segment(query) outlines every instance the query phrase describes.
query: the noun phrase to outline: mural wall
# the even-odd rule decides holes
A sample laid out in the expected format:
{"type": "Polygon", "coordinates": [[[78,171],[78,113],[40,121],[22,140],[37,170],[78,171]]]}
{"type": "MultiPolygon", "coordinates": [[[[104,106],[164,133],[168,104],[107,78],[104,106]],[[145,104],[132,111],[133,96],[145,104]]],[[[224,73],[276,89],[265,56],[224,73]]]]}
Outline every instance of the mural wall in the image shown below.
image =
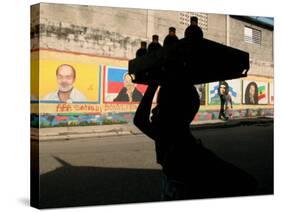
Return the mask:
{"type": "MultiPolygon", "coordinates": [[[[33,55],[31,62],[31,126],[36,127],[79,126],[132,123],[135,111],[144,94],[147,87],[146,85],[134,84],[127,72],[128,61],[113,58],[99,57],[92,55],[74,54],[66,52],[58,52],[50,50],[40,51],[40,58],[33,55]]],[[[256,77],[249,77],[251,78],[228,80],[226,81],[228,93],[232,100],[233,104],[233,117],[245,117],[263,115],[273,115],[274,93],[274,85],[272,79],[268,79],[256,77]],[[255,108],[254,105],[260,105],[261,108],[255,108]]],[[[200,110],[194,120],[209,120],[217,118],[220,105],[220,98],[218,94],[219,81],[214,83],[195,85],[200,97],[200,110]]],[[[153,101],[154,107],[156,104],[157,91],[153,101]]]]}
{"type": "Polygon", "coordinates": [[[268,98],[268,82],[255,81],[247,80],[243,80],[243,104],[251,104],[255,105],[260,104],[267,104],[269,103],[268,98]]]}
{"type": "Polygon", "coordinates": [[[130,76],[129,76],[127,68],[104,66],[104,102],[106,103],[110,103],[114,102],[119,103],[135,103],[140,102],[147,87],[146,85],[137,84],[137,85],[133,83],[130,76]]]}
{"type": "Polygon", "coordinates": [[[271,82],[269,85],[269,98],[270,104],[274,104],[274,82],[271,82]]]}
{"type": "Polygon", "coordinates": [[[67,61],[55,60],[40,60],[40,70],[39,79],[40,83],[39,88],[40,97],[39,98],[40,102],[53,103],[60,103],[64,102],[71,103],[100,103],[100,91],[101,68],[99,64],[93,64],[75,63],[67,61]]]}
{"type": "MultiPolygon", "coordinates": [[[[232,80],[228,80],[226,81],[228,93],[231,97],[233,104],[236,105],[241,103],[241,80],[239,79],[236,79],[232,80]]],[[[209,88],[208,89],[208,104],[211,105],[220,105],[220,98],[218,92],[219,86],[219,82],[208,83],[209,88]]]]}

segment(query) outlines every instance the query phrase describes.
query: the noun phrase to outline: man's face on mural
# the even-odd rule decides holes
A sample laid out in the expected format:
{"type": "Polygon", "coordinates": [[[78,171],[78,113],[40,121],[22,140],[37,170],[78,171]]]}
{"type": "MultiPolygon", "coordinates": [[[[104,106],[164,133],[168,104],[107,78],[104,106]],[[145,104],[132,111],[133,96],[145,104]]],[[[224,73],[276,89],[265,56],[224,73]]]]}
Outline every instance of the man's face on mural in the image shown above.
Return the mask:
{"type": "Polygon", "coordinates": [[[128,91],[133,92],[133,91],[135,87],[134,83],[132,82],[131,78],[127,73],[124,78],[124,85],[127,89],[128,91]]]}
{"type": "Polygon", "coordinates": [[[256,89],[254,85],[251,85],[249,91],[250,96],[254,97],[253,96],[255,95],[256,91],[256,89]]]}
{"type": "Polygon", "coordinates": [[[64,65],[60,67],[57,73],[57,80],[58,86],[60,91],[65,92],[66,92],[72,89],[74,81],[75,81],[75,77],[73,69],[70,66],[64,65]]]}

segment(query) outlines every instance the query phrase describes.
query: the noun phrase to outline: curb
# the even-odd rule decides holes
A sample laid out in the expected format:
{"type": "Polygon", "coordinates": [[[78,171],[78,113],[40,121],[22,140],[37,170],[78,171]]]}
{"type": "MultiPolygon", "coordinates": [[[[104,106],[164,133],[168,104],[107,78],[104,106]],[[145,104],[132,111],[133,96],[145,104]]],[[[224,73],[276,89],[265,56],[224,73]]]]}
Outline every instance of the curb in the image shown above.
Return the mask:
{"type": "Polygon", "coordinates": [[[192,125],[191,128],[193,130],[203,129],[206,128],[212,129],[213,128],[219,128],[234,127],[238,126],[260,124],[271,123],[275,122],[273,120],[273,118],[261,117],[259,118],[254,118],[248,119],[250,118],[245,119],[241,119],[235,120],[225,121],[214,124],[210,123],[197,125],[192,125]]]}
{"type": "MultiPolygon", "coordinates": [[[[133,125],[123,124],[125,125],[113,125],[100,127],[96,127],[99,129],[95,129],[95,127],[88,127],[86,130],[80,127],[76,128],[72,127],[68,127],[52,130],[57,132],[51,132],[39,133],[39,129],[31,128],[31,140],[39,140],[39,136],[41,141],[64,141],[76,139],[91,138],[95,138],[115,136],[135,135],[139,135],[144,134],[133,125]]],[[[259,124],[274,123],[273,118],[263,117],[257,118],[237,119],[227,121],[223,121],[219,120],[215,123],[209,123],[195,124],[191,125],[191,130],[213,129],[220,128],[233,127],[246,125],[247,126],[255,124],[259,124]]],[[[49,131],[43,128],[42,130],[49,131]]]]}

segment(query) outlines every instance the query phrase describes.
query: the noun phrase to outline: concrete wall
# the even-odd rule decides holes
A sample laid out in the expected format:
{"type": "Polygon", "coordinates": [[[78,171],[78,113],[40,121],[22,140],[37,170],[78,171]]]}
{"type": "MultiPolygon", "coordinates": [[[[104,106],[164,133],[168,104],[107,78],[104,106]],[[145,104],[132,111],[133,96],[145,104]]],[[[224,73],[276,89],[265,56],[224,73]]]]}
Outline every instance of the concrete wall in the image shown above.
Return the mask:
{"type": "Polygon", "coordinates": [[[208,31],[204,34],[206,38],[223,44],[226,45],[226,15],[216,14],[209,14],[208,17],[208,31]]]}
{"type": "Polygon", "coordinates": [[[230,46],[246,51],[250,53],[251,63],[251,68],[249,74],[252,75],[256,75],[272,77],[274,76],[273,53],[273,31],[268,29],[257,26],[234,18],[230,18],[230,26],[229,30],[230,42],[230,46]],[[248,43],[244,41],[244,26],[252,27],[256,29],[261,31],[261,45],[256,44],[248,43]]]}
{"type": "MultiPolygon", "coordinates": [[[[31,30],[32,34],[31,38],[35,39],[40,35],[40,48],[50,48],[77,52],[90,53],[103,56],[107,56],[125,58],[129,59],[134,58],[136,50],[139,48],[141,39],[150,42],[152,34],[158,34],[162,43],[168,32],[168,27],[173,26],[177,28],[177,34],[180,39],[184,36],[184,32],[187,26],[180,23],[180,11],[150,10],[103,7],[84,6],[55,4],[48,4],[42,3],[40,6],[40,25],[33,24],[31,30]]],[[[204,30],[205,37],[225,44],[225,15],[205,14],[207,18],[207,30],[204,30]]],[[[33,45],[32,48],[38,48],[39,46],[33,45]]]]}
{"type": "Polygon", "coordinates": [[[140,42],[146,35],[146,28],[142,27],[139,27],[147,16],[145,10],[138,10],[131,15],[126,9],[121,9],[81,6],[73,5],[51,4],[40,4],[40,48],[50,48],[78,52],[89,53],[104,56],[127,58],[133,57],[137,48],[139,48],[140,42]]]}

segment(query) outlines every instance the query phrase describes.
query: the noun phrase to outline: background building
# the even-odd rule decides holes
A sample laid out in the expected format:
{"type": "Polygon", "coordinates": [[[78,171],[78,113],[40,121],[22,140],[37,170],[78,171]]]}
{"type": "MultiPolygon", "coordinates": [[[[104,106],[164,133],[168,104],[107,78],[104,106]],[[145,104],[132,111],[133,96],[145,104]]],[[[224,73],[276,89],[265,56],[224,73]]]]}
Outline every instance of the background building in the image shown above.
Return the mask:
{"type": "MultiPolygon", "coordinates": [[[[198,13],[181,11],[151,10],[86,6],[42,3],[31,7],[31,95],[33,116],[32,121],[33,127],[39,123],[41,127],[127,123],[131,123],[134,113],[138,105],[138,101],[114,101],[117,95],[124,85],[123,81],[128,68],[128,60],[134,58],[141,41],[150,42],[153,34],[158,34],[162,44],[170,26],[174,26],[177,30],[177,37],[182,38],[191,16],[197,16],[199,20],[199,25],[203,30],[205,38],[249,52],[251,68],[246,78],[227,81],[230,87],[230,93],[234,101],[232,114],[233,118],[273,115],[274,93],[273,29],[273,19],[262,17],[247,17],[217,14],[198,13]],[[76,68],[77,74],[75,85],[87,97],[87,101],[68,104],[54,101],[44,101],[42,97],[56,89],[56,79],[55,72],[57,66],[64,63],[71,64],[76,68]],[[254,104],[247,103],[246,98],[247,89],[251,83],[255,83],[259,100],[254,104]],[[38,117],[40,113],[40,122],[38,117]]],[[[201,108],[194,120],[203,120],[214,119],[218,118],[219,104],[217,90],[218,83],[211,83],[198,86],[201,98],[201,108]]],[[[138,85],[136,89],[142,94],[145,90],[145,86],[138,85]]],[[[175,111],[181,100],[175,100],[175,111]]]]}

